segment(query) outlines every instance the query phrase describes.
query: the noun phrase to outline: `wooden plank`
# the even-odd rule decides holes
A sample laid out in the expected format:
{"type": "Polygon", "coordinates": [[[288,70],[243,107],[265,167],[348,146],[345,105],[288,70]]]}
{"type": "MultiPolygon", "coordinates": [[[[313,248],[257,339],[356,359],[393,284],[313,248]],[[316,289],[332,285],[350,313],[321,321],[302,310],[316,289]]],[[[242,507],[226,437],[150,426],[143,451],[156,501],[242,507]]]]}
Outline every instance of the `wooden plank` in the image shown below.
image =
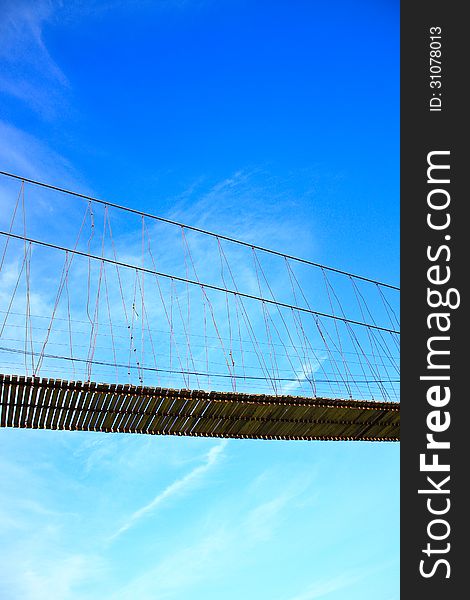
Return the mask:
{"type": "Polygon", "coordinates": [[[130,398],[130,401],[127,410],[128,411],[121,423],[121,428],[123,432],[130,433],[135,431],[134,426],[135,422],[141,419],[144,407],[149,401],[148,397],[142,396],[143,390],[141,387],[140,394],[136,394],[130,398]]]}
{"type": "Polygon", "coordinates": [[[134,397],[129,404],[128,413],[122,426],[125,432],[131,433],[135,433],[135,425],[141,418],[146,406],[149,402],[149,398],[145,391],[147,388],[141,386],[137,386],[134,397]]]}
{"type": "Polygon", "coordinates": [[[40,387],[41,387],[36,410],[35,415],[35,427],[40,429],[44,429],[45,425],[50,396],[52,392],[52,388],[47,386],[48,382],[47,378],[42,378],[40,382],[40,387]]]}
{"type": "Polygon", "coordinates": [[[125,384],[122,388],[121,392],[118,398],[116,403],[113,421],[111,431],[116,432],[120,432],[119,425],[123,418],[125,413],[126,407],[129,402],[129,396],[128,392],[131,390],[131,386],[129,384],[125,384]]]}
{"type": "Polygon", "coordinates": [[[181,432],[185,435],[190,435],[191,430],[196,424],[198,420],[198,416],[203,410],[206,405],[202,397],[203,393],[199,391],[193,394],[190,400],[185,407],[185,411],[186,415],[182,421],[180,426],[181,432]]]}
{"type": "Polygon", "coordinates": [[[40,390],[39,386],[40,380],[37,376],[32,379],[32,388],[30,394],[30,406],[28,410],[25,422],[23,426],[28,428],[32,428],[34,424],[40,390]]]}
{"type": "Polygon", "coordinates": [[[148,431],[161,433],[163,430],[163,425],[166,423],[167,417],[163,416],[170,411],[170,409],[174,403],[174,396],[169,395],[170,390],[165,390],[165,394],[156,412],[155,416],[152,420],[148,427],[148,431]]]}
{"type": "Polygon", "coordinates": [[[59,413],[59,405],[58,401],[60,390],[60,386],[64,385],[62,380],[58,382],[55,382],[54,389],[53,387],[52,391],[49,404],[49,408],[47,416],[45,428],[49,429],[54,429],[53,424],[55,415],[59,413]]]}
{"type": "Polygon", "coordinates": [[[32,381],[32,377],[26,377],[25,381],[22,406],[19,416],[17,427],[26,427],[27,421],[27,414],[31,407],[31,403],[32,381]]]}
{"type": "Polygon", "coordinates": [[[112,431],[112,426],[116,418],[116,407],[120,401],[122,395],[123,385],[118,383],[115,387],[110,400],[109,401],[109,406],[105,417],[102,421],[100,425],[100,431],[112,431]]]}
{"type": "Polygon", "coordinates": [[[53,379],[49,379],[42,378],[45,386],[45,393],[43,398],[41,407],[39,428],[44,429],[49,428],[47,425],[49,417],[49,408],[51,404],[52,395],[55,389],[54,386],[55,381],[53,379]]]}
{"type": "Polygon", "coordinates": [[[62,427],[66,430],[72,430],[72,424],[74,421],[78,404],[80,401],[82,381],[73,382],[69,395],[69,409],[62,427]]]}
{"type": "Polygon", "coordinates": [[[161,400],[159,396],[154,390],[153,395],[149,396],[149,401],[143,413],[140,418],[135,425],[135,431],[138,433],[146,433],[148,425],[152,419],[155,413],[157,407],[161,400]]]}
{"type": "Polygon", "coordinates": [[[64,384],[59,395],[59,403],[61,404],[62,408],[58,417],[54,423],[54,429],[63,430],[67,416],[70,411],[70,406],[73,395],[73,392],[67,384],[69,382],[63,382],[64,384]]]}
{"type": "Polygon", "coordinates": [[[84,403],[86,399],[86,395],[88,388],[87,382],[77,382],[77,395],[72,416],[72,417],[69,423],[69,430],[77,430],[79,420],[84,403]]]}
{"type": "Polygon", "coordinates": [[[1,405],[0,426],[2,427],[6,427],[7,420],[7,416],[8,402],[10,390],[10,375],[1,375],[1,379],[2,391],[1,399],[2,407],[1,405]]]}
{"type": "Polygon", "coordinates": [[[203,396],[198,398],[198,402],[192,413],[193,415],[191,418],[191,425],[187,427],[188,435],[195,435],[197,430],[198,425],[200,421],[203,417],[209,405],[209,402],[207,398],[203,396]]]}
{"type": "Polygon", "coordinates": [[[179,433],[181,426],[185,419],[185,417],[181,418],[181,414],[184,414],[184,408],[188,403],[190,397],[187,390],[182,390],[182,396],[175,398],[173,404],[169,408],[167,412],[169,413],[162,424],[161,429],[163,433],[174,432],[179,433]]]}
{"type": "Polygon", "coordinates": [[[93,420],[96,413],[96,409],[100,396],[100,391],[97,389],[101,386],[95,382],[90,382],[90,393],[88,397],[88,401],[83,408],[83,420],[79,425],[80,429],[84,431],[90,431],[90,424],[93,420]]]}
{"type": "Polygon", "coordinates": [[[43,410],[43,406],[44,398],[46,392],[46,388],[43,384],[44,380],[37,378],[35,381],[35,386],[38,391],[35,404],[34,414],[31,420],[31,428],[39,428],[41,414],[43,410]]]}
{"type": "Polygon", "coordinates": [[[67,387],[68,383],[67,381],[62,381],[60,389],[56,400],[57,404],[52,423],[52,429],[56,430],[60,429],[59,427],[59,423],[61,419],[65,418],[68,407],[66,404],[66,400],[68,391],[67,387]]]}
{"type": "Polygon", "coordinates": [[[101,398],[102,393],[106,387],[105,385],[101,384],[95,384],[95,390],[91,395],[89,404],[86,411],[81,429],[86,431],[93,430],[93,425],[96,420],[97,416],[97,407],[99,402],[101,398]]]}
{"type": "Polygon", "coordinates": [[[13,427],[20,427],[20,415],[23,409],[24,398],[25,386],[25,376],[19,376],[17,396],[14,408],[13,415],[13,427]]]}
{"type": "Polygon", "coordinates": [[[80,408],[80,412],[77,419],[76,426],[76,430],[84,430],[84,424],[89,414],[89,410],[94,399],[95,395],[96,386],[97,386],[96,382],[87,382],[83,384],[84,390],[82,393],[82,402],[80,408]]]}
{"type": "Polygon", "coordinates": [[[123,432],[121,425],[128,417],[129,406],[135,396],[131,393],[135,390],[135,386],[129,384],[125,384],[123,388],[121,397],[119,398],[119,402],[116,407],[116,417],[112,427],[112,431],[119,432],[123,432]]]}
{"type": "Polygon", "coordinates": [[[197,390],[188,391],[188,393],[181,395],[177,402],[171,409],[171,412],[177,414],[177,416],[169,419],[164,428],[165,433],[174,431],[176,434],[181,435],[184,430],[185,424],[190,414],[190,408],[193,404],[192,398],[197,394],[197,390]]]}
{"type": "Polygon", "coordinates": [[[114,396],[114,393],[116,388],[116,384],[111,384],[106,391],[101,392],[99,400],[97,404],[97,412],[94,419],[91,424],[93,431],[102,431],[102,425],[107,415],[108,410],[114,396]]]}
{"type": "Polygon", "coordinates": [[[6,426],[9,427],[13,426],[13,419],[14,409],[17,400],[16,396],[18,387],[17,388],[18,380],[18,376],[12,376],[10,384],[10,394],[8,403],[7,407],[6,426]]]}

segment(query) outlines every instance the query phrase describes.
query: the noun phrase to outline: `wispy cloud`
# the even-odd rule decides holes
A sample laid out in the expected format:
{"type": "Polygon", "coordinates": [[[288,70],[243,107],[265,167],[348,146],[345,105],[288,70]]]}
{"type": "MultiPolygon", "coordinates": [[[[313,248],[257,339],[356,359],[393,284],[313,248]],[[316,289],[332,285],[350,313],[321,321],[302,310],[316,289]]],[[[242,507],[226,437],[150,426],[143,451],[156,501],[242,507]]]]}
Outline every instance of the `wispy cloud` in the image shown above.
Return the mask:
{"type": "Polygon", "coordinates": [[[226,568],[227,549],[234,543],[232,533],[221,528],[197,540],[194,544],[182,548],[166,557],[156,566],[129,581],[126,585],[112,595],[112,600],[133,600],[137,598],[141,600],[152,600],[156,598],[162,600],[166,598],[179,597],[181,592],[190,590],[197,584],[205,581],[210,578],[215,564],[219,567],[219,572],[226,568]]]}
{"type": "MultiPolygon", "coordinates": [[[[8,566],[0,584],[0,595],[5,599],[38,600],[48,600],[52,597],[64,599],[79,598],[75,593],[76,586],[85,585],[94,581],[100,572],[102,567],[99,557],[80,554],[73,554],[63,553],[51,556],[42,556],[38,553],[31,559],[24,559],[19,552],[18,554],[9,558],[8,566]]],[[[28,553],[28,548],[23,548],[24,552],[28,553]]]]}
{"type": "Polygon", "coordinates": [[[315,365],[302,365],[302,368],[294,374],[296,380],[288,383],[283,386],[281,392],[283,394],[288,394],[297,389],[301,388],[303,383],[310,380],[312,376],[317,372],[321,365],[318,363],[315,365]]]}
{"type": "Polygon", "coordinates": [[[8,0],[2,3],[2,17],[0,21],[0,58],[3,64],[2,73],[0,77],[0,91],[12,96],[26,103],[28,107],[47,117],[53,116],[62,102],[63,91],[68,87],[67,79],[49,52],[43,38],[44,25],[51,19],[57,6],[56,2],[49,0],[40,0],[36,2],[25,0],[8,0]]]}
{"type": "MultiPolygon", "coordinates": [[[[395,566],[396,560],[388,560],[377,564],[371,564],[367,566],[362,565],[355,568],[350,567],[334,576],[320,578],[308,586],[299,593],[293,596],[289,596],[288,600],[318,600],[326,597],[341,590],[345,590],[363,582],[367,579],[372,577],[378,573],[395,566]]],[[[397,597],[393,595],[387,597],[387,600],[393,600],[397,597]]],[[[347,596],[347,592],[342,592],[342,596],[347,596]]]]}
{"type": "MultiPolygon", "coordinates": [[[[69,531],[77,522],[77,515],[65,511],[54,503],[54,493],[50,493],[48,489],[59,489],[63,484],[54,477],[51,471],[41,473],[39,462],[35,462],[35,468],[29,468],[27,464],[21,465],[21,461],[3,459],[0,467],[2,477],[6,483],[0,495],[0,533],[3,550],[0,573],[0,597],[5,599],[44,600],[54,597],[68,599],[74,596],[74,591],[77,586],[85,585],[103,575],[104,562],[98,554],[88,552],[85,545],[70,543],[68,536],[69,531]]],[[[8,440],[2,439],[2,450],[8,452],[8,440]]]]}
{"type": "MultiPolygon", "coordinates": [[[[0,163],[3,171],[9,171],[29,178],[42,180],[50,182],[56,182],[65,187],[84,188],[83,178],[79,176],[78,172],[64,156],[54,151],[44,142],[39,140],[34,136],[7,122],[0,120],[0,163]]],[[[0,184],[4,184],[7,180],[2,179],[0,184]]]]}
{"type": "MultiPolygon", "coordinates": [[[[200,483],[205,473],[221,458],[226,442],[208,447],[206,440],[191,440],[200,444],[188,444],[179,439],[175,445],[169,437],[162,440],[136,435],[132,439],[119,436],[62,435],[58,432],[28,432],[29,439],[17,431],[7,431],[0,438],[2,453],[0,470],[7,484],[0,490],[0,530],[1,544],[4,549],[0,571],[0,595],[1,599],[44,600],[52,596],[65,600],[102,597],[100,585],[110,594],[114,588],[110,573],[116,566],[113,553],[121,550],[106,544],[107,529],[102,526],[109,518],[111,506],[123,479],[128,475],[134,484],[148,473],[147,465],[143,465],[142,452],[129,452],[128,440],[145,449],[153,454],[154,459],[152,471],[166,470],[171,473],[174,466],[174,453],[204,457],[199,466],[188,474],[179,485],[175,482],[165,494],[172,508],[177,494],[190,491],[192,485],[200,483]],[[87,458],[94,452],[94,445],[87,442],[94,437],[111,444],[116,466],[111,476],[104,469],[90,475],[87,458]],[[51,443],[55,450],[50,464],[41,464],[41,457],[48,455],[51,443]],[[121,465],[119,457],[125,454],[127,462],[121,465]],[[17,454],[11,451],[18,439],[17,454]],[[35,456],[34,464],[30,463],[31,455],[35,456]],[[72,474],[67,470],[73,463],[72,474]],[[60,444],[63,436],[65,445],[60,444]],[[153,443],[153,449],[146,444],[153,443]]],[[[148,515],[144,510],[139,511],[142,519],[148,515]]]]}
{"type": "Polygon", "coordinates": [[[277,249],[289,251],[294,242],[297,254],[310,255],[313,241],[311,232],[305,225],[302,219],[297,216],[295,208],[299,202],[299,194],[310,195],[311,190],[307,184],[303,193],[296,190],[295,195],[286,182],[275,177],[270,172],[260,169],[240,169],[230,174],[222,180],[211,183],[202,178],[192,184],[188,189],[175,199],[171,217],[184,222],[188,222],[203,228],[215,230],[228,235],[232,235],[247,242],[251,242],[269,247],[273,247],[273,239],[277,249]],[[291,232],[296,228],[298,234],[294,239],[291,232]],[[291,209],[287,218],[286,209],[291,209]]]}
{"type": "Polygon", "coordinates": [[[298,594],[289,598],[288,600],[317,600],[325,597],[330,594],[349,587],[353,585],[365,577],[366,573],[362,572],[348,571],[336,576],[328,579],[324,579],[316,582],[311,585],[306,589],[298,594]]]}
{"type": "Polygon", "coordinates": [[[265,548],[285,519],[291,512],[292,506],[308,487],[308,476],[301,481],[296,479],[289,481],[282,492],[266,500],[270,487],[270,475],[262,478],[264,482],[263,500],[257,497],[261,491],[256,482],[258,478],[233,498],[224,498],[222,511],[212,510],[201,523],[202,527],[191,540],[191,535],[185,535],[183,544],[163,557],[159,562],[132,579],[122,588],[112,596],[113,600],[132,600],[136,598],[143,600],[189,597],[200,597],[194,589],[200,585],[201,591],[215,582],[230,580],[237,573],[249,571],[256,558],[256,548],[265,548]]]}
{"type": "Polygon", "coordinates": [[[196,467],[184,476],[167,486],[162,492],[158,494],[148,503],[130,515],[126,522],[110,537],[110,541],[114,541],[125,532],[145,517],[153,513],[162,503],[175,496],[181,494],[190,488],[214,467],[220,459],[227,444],[227,440],[224,440],[210,449],[206,456],[203,464],[196,467]]]}
{"type": "Polygon", "coordinates": [[[248,513],[244,523],[244,529],[248,538],[259,541],[264,541],[271,538],[280,515],[284,509],[288,506],[290,501],[297,495],[298,491],[290,490],[256,506],[248,513]]]}

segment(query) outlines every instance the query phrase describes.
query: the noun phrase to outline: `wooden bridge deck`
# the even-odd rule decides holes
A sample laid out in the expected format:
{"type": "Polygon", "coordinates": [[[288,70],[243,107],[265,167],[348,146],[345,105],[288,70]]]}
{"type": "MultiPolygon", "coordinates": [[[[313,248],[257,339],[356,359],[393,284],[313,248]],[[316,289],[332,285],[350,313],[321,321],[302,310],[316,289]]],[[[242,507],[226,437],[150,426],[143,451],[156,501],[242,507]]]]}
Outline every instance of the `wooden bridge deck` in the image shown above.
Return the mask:
{"type": "Polygon", "coordinates": [[[38,429],[67,430],[238,438],[290,440],[344,440],[399,441],[400,403],[391,402],[341,400],[287,396],[274,396],[192,390],[177,390],[154,387],[145,387],[4,375],[0,375],[0,426],[38,429]]]}

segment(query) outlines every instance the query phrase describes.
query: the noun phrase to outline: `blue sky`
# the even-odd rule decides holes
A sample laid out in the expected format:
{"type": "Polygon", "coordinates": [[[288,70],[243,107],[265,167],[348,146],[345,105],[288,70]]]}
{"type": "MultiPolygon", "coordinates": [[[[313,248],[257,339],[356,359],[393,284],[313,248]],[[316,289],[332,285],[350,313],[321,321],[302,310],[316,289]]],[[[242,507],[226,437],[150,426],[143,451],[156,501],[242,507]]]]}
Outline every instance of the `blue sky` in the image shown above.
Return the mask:
{"type": "MultiPolygon", "coordinates": [[[[399,282],[399,71],[399,4],[387,1],[337,2],[109,2],[2,2],[0,9],[0,169],[54,183],[395,284],[399,282]]],[[[356,443],[274,443],[4,430],[0,431],[2,486],[0,494],[1,570],[0,596],[7,599],[114,599],[259,598],[264,600],[398,599],[399,445],[356,443]]],[[[1,182],[0,206],[12,207],[7,187],[1,182]]],[[[40,220],[36,233],[50,233],[40,220]]]]}

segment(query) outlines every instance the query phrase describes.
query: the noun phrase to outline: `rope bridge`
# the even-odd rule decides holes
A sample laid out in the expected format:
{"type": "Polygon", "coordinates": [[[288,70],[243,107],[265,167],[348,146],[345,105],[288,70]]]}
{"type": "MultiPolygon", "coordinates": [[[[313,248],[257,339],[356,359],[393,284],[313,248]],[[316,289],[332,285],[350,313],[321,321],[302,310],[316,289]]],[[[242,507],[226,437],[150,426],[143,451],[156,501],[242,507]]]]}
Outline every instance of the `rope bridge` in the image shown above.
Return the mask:
{"type": "Polygon", "coordinates": [[[399,407],[397,403],[345,401],[319,398],[279,397],[260,395],[182,390],[75,382],[51,379],[0,376],[0,393],[2,397],[0,419],[1,426],[40,429],[50,429],[213,437],[291,440],[346,440],[397,441],[399,436],[399,407]]]}
{"type": "Polygon", "coordinates": [[[399,439],[399,350],[398,287],[154,215],[0,171],[0,192],[7,208],[0,213],[0,237],[4,242],[0,257],[0,344],[1,426],[266,439],[349,439],[393,441],[399,439]]]}

